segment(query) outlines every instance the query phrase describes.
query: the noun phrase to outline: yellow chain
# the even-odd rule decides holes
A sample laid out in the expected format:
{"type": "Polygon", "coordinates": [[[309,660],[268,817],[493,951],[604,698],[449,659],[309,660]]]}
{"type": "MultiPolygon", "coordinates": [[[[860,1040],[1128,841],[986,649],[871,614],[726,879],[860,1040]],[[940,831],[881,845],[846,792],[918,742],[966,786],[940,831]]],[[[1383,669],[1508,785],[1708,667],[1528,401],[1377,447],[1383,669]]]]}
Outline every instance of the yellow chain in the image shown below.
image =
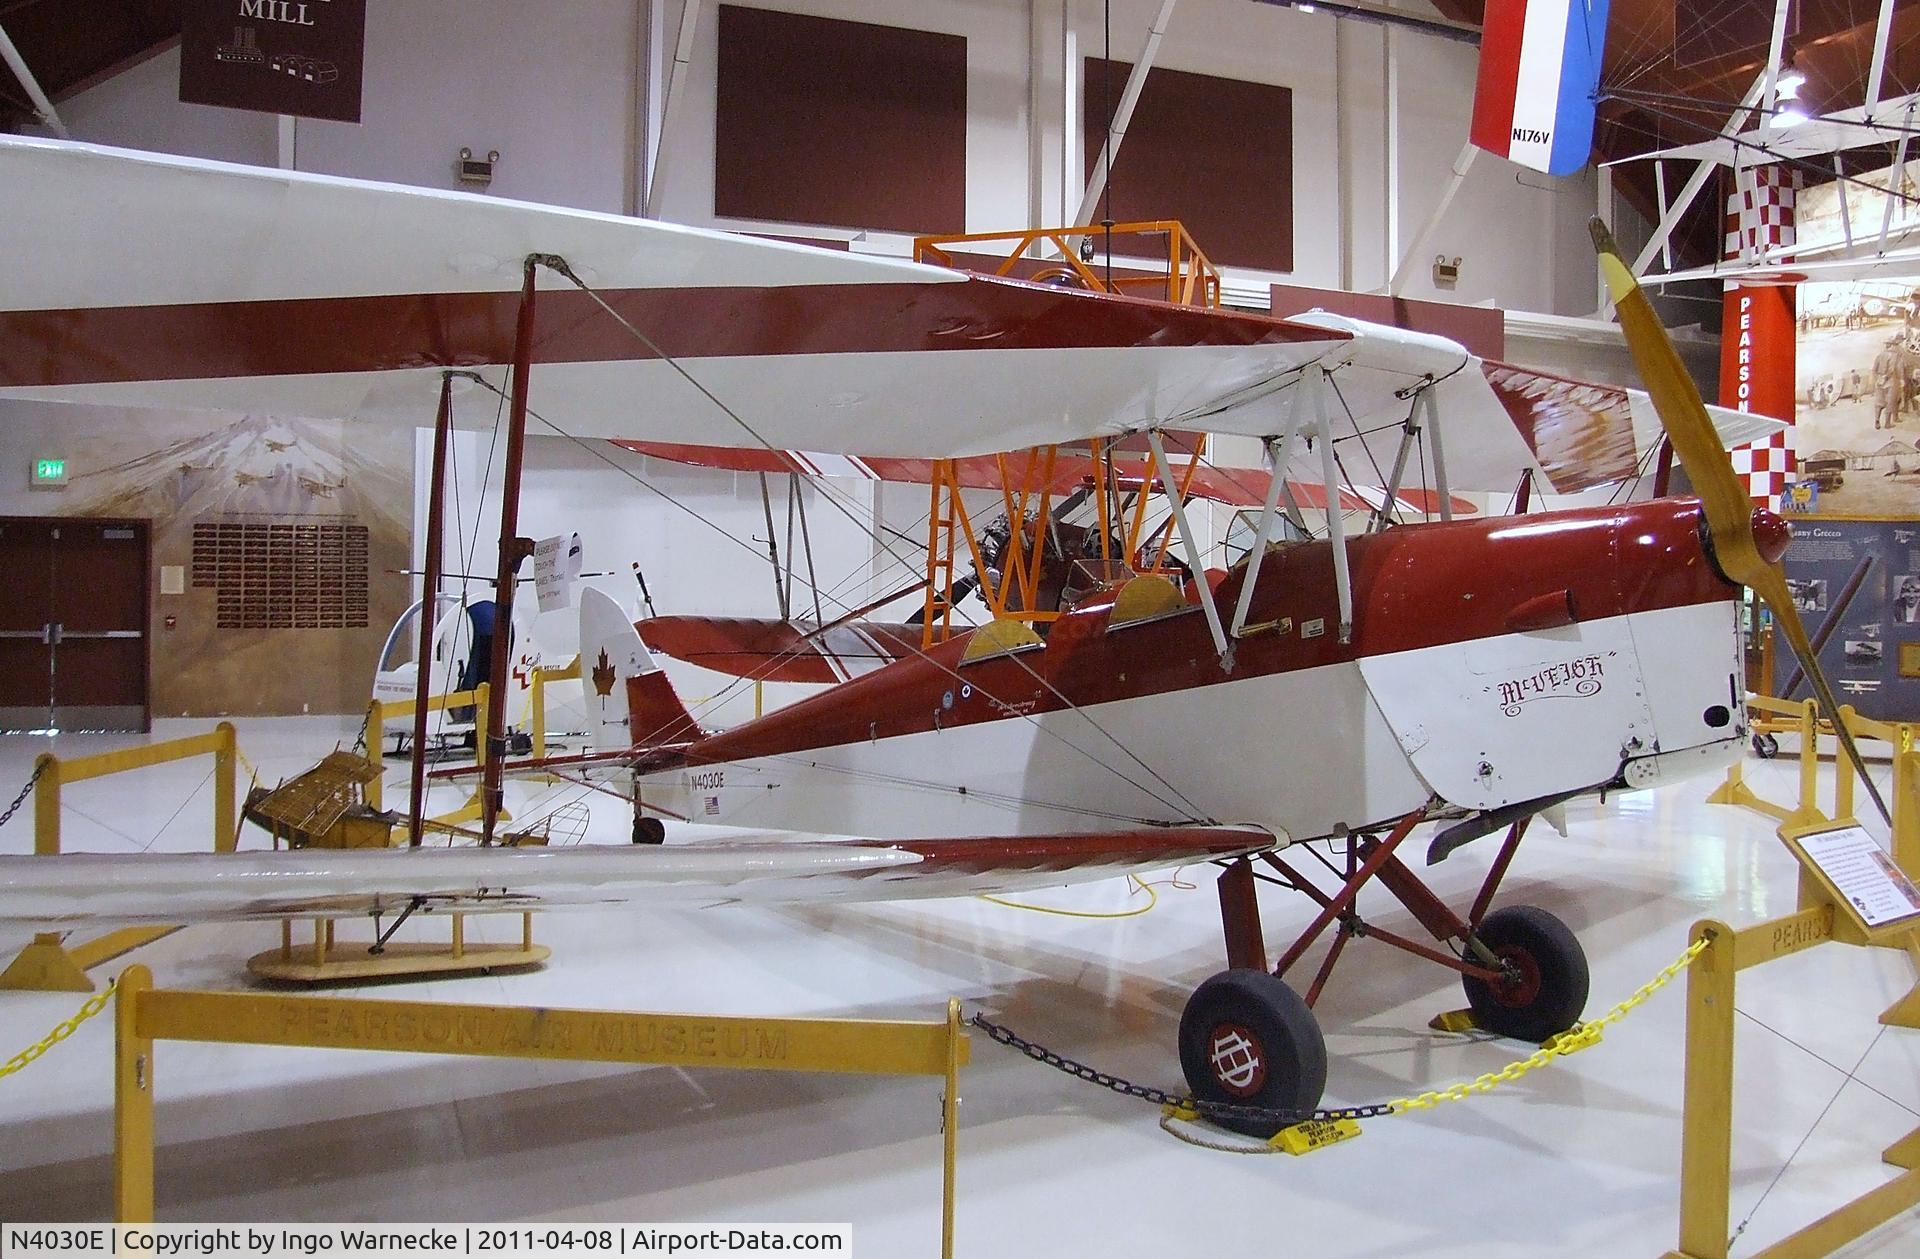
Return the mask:
{"type": "Polygon", "coordinates": [[[73,1016],[56,1025],[45,1038],[15,1055],[0,1067],[0,1079],[19,1072],[43,1055],[55,1045],[71,1036],[81,1025],[104,1009],[114,992],[117,981],[111,981],[104,989],[88,998],[73,1016]]]}
{"type": "Polygon", "coordinates": [[[248,774],[253,783],[258,784],[260,776],[258,769],[249,760],[236,744],[234,751],[235,756],[242,769],[248,774]]]}
{"type": "Polygon", "coordinates": [[[1605,1027],[1618,1022],[1684,971],[1707,946],[1709,941],[1702,939],[1694,942],[1673,962],[1598,1019],[1580,1024],[1555,1038],[1527,1057],[1509,1064],[1498,1071],[1483,1074],[1470,1081],[1457,1083],[1445,1089],[1423,1092],[1412,1097],[1396,1099],[1389,1103],[1394,1114],[1430,1108],[1449,1101],[1459,1101],[1517,1079],[1564,1056],[1578,1052],[1598,1042],[1605,1027]]]}

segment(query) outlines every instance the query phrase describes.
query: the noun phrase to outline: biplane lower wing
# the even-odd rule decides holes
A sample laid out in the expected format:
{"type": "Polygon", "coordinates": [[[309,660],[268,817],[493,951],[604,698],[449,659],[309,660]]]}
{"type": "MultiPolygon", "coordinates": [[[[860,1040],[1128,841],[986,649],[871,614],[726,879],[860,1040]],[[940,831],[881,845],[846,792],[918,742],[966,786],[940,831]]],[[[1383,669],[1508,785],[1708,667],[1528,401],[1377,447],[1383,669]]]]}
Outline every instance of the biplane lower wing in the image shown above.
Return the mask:
{"type": "Polygon", "coordinates": [[[666,845],[258,851],[229,854],[74,854],[0,857],[0,922],[51,928],[80,924],[267,920],[288,917],[352,917],[414,908],[466,912],[510,912],[603,906],[639,901],[686,905],[899,900],[1017,891],[1234,856],[1277,846],[1272,833],[1253,827],[1186,826],[1093,833],[889,841],[774,831],[755,832],[753,837],[666,845]]]}
{"type": "MultiPolygon", "coordinates": [[[[831,476],[927,486],[934,476],[935,460],[872,456],[842,456],[823,453],[621,440],[618,445],[643,455],[688,465],[737,472],[831,476]]],[[[1037,452],[1023,451],[953,460],[954,481],[963,489],[1045,491],[1057,498],[1097,482],[1097,468],[1090,455],[1063,449],[1045,463],[1028,461],[1037,452]]],[[[1178,472],[1184,496],[1242,508],[1261,506],[1271,475],[1267,468],[1222,466],[1204,461],[1189,477],[1178,472]]],[[[1115,457],[1116,483],[1123,492],[1133,493],[1154,480],[1149,456],[1122,450],[1115,457]]],[[[1295,503],[1318,510],[1327,506],[1326,488],[1316,481],[1288,478],[1295,503]]],[[[1422,488],[1403,486],[1398,496],[1402,508],[1412,513],[1438,512],[1438,496],[1422,488]]],[[[1379,501],[1343,488],[1339,498],[1343,511],[1363,511],[1377,506],[1379,501]]],[[[1478,511],[1473,501],[1455,495],[1450,499],[1454,516],[1466,516],[1478,511]]]]}

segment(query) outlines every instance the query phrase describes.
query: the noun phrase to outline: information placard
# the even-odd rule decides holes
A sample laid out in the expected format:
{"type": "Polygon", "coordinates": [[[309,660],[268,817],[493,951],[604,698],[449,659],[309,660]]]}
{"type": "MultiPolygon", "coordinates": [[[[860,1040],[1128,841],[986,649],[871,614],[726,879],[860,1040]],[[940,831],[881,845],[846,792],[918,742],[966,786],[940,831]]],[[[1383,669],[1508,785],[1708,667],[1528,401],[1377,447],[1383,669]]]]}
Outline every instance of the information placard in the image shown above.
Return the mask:
{"type": "Polygon", "coordinates": [[[1873,837],[1861,826],[1851,826],[1799,836],[1794,842],[1843,906],[1848,907],[1868,929],[1880,928],[1911,918],[1920,918],[1920,889],[1901,871],[1873,837]]]}

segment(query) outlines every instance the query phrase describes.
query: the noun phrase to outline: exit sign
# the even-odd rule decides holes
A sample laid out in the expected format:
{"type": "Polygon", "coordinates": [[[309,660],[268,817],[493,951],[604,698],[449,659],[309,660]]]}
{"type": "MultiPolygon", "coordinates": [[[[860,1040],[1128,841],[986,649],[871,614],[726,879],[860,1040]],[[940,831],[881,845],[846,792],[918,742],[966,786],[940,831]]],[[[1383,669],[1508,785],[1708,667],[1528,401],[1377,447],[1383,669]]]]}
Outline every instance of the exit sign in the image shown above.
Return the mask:
{"type": "Polygon", "coordinates": [[[33,461],[31,483],[34,488],[64,488],[68,482],[66,460],[51,458],[40,458],[33,461]]]}

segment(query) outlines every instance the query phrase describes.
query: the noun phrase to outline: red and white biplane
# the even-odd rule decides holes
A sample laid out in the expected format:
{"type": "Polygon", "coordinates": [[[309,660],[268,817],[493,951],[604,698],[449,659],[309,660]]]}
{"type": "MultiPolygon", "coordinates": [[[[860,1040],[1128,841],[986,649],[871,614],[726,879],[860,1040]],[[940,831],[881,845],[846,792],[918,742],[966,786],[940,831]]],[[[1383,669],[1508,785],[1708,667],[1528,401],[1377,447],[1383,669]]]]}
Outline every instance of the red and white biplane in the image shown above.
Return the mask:
{"type": "MultiPolygon", "coordinates": [[[[1123,562],[1042,618],[1012,615],[890,648],[889,660],[810,698],[729,730],[702,730],[617,604],[590,592],[582,601],[582,660],[599,734],[586,754],[486,766],[489,805],[503,773],[565,774],[630,791],[642,813],[738,825],[740,840],[538,850],[492,848],[0,858],[0,919],[39,925],[536,908],[660,898],[695,905],[1001,892],[1194,862],[1218,862],[1229,968],[1196,988],[1180,1023],[1182,1068],[1199,1100],[1262,1107],[1224,1121],[1266,1132],[1319,1102],[1327,1060],[1310,1006],[1356,930],[1454,969],[1486,1027],[1537,1041],[1579,1019],[1587,965],[1569,930],[1538,908],[1490,905],[1529,817],[1577,795],[1647,786],[1728,765],[1745,738],[1738,602],[1752,585],[1796,628],[1776,567],[1788,528],[1748,503],[1726,467],[1722,439],[1764,432],[1767,423],[1703,408],[1629,277],[1612,262],[1623,319],[1653,395],[1578,385],[1480,359],[1447,339],[1318,313],[1287,320],[836,252],[604,214],[51,142],[0,138],[0,397],[427,422],[457,371],[476,375],[554,430],[585,438],[938,461],[1073,443],[1141,440],[1171,508],[1170,549],[1185,570],[1123,562]],[[1685,499],[1385,528],[1350,538],[1336,509],[1318,540],[1288,539],[1281,501],[1296,457],[1339,487],[1335,441],[1363,443],[1394,498],[1415,437],[1432,457],[1437,504],[1456,487],[1510,486],[1528,472],[1561,489],[1628,476],[1659,438],[1657,411],[1702,501],[1685,499]],[[1249,553],[1223,575],[1207,575],[1167,451],[1176,433],[1257,438],[1272,465],[1249,553]],[[1400,850],[1428,822],[1430,862],[1477,837],[1507,832],[1474,904],[1455,911],[1429,892],[1400,850]],[[1297,940],[1269,965],[1254,891],[1261,879],[1305,892],[1319,908],[1297,940]],[[1355,898],[1376,879],[1434,936],[1430,945],[1360,924],[1355,898]],[[1332,891],[1313,885],[1294,847],[1330,839],[1343,865],[1332,891]],[[1298,991],[1282,977],[1327,929],[1339,933],[1321,971],[1298,991]]],[[[510,609],[518,546],[507,518],[498,598],[510,609]]]]}

